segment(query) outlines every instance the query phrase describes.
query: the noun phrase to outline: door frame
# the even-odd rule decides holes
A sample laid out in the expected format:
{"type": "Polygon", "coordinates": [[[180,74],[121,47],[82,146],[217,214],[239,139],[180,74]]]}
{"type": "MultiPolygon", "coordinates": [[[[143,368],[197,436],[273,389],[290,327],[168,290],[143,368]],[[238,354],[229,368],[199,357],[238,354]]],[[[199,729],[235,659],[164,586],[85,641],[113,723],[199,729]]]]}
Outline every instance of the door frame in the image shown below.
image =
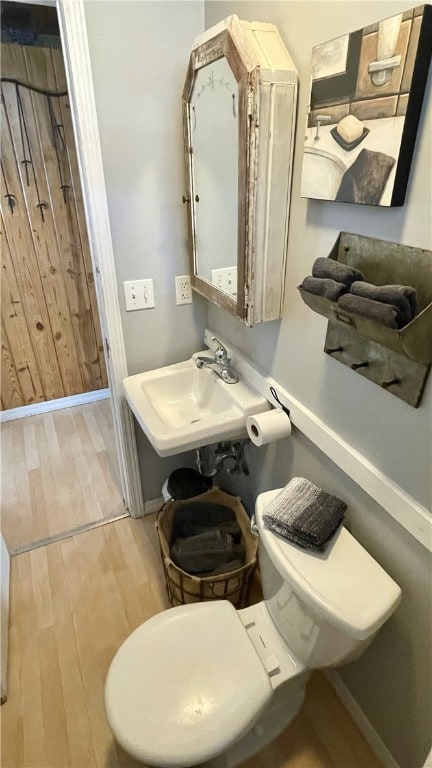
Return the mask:
{"type": "MultiPolygon", "coordinates": [[[[101,148],[91,69],[91,65],[83,0],[56,0],[57,11],[68,87],[90,247],[100,321],[105,344],[105,355],[121,481],[124,502],[132,517],[141,517],[144,513],[144,508],[133,417],[123,395],[122,381],[128,374],[125,348],[119,302],[101,148]]],[[[41,0],[41,4],[52,4],[45,1],[41,0]]]]}

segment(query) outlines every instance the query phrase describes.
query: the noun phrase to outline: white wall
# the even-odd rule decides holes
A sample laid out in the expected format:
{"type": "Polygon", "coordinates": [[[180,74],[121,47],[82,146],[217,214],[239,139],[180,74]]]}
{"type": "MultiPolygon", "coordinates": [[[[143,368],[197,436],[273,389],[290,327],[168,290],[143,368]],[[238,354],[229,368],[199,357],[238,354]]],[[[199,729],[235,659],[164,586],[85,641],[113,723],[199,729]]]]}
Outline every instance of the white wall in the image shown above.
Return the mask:
{"type": "MultiPolygon", "coordinates": [[[[189,273],[186,218],[182,198],[185,189],[183,155],[181,97],[186,69],[193,40],[203,29],[203,3],[192,0],[157,1],[101,0],[85,0],[85,10],[113,244],[129,374],[180,361],[201,347],[207,312],[206,302],[199,296],[194,297],[193,305],[176,306],[174,276],[189,273]],[[124,308],[123,281],[153,277],[156,309],[125,313],[124,308]]],[[[162,482],[173,466],[190,465],[193,457],[178,457],[174,460],[159,460],[139,429],[137,435],[142,476],[144,499],[159,497],[162,482]]]]}
{"type": "MultiPolygon", "coordinates": [[[[431,506],[431,432],[432,376],[428,381],[421,406],[416,410],[322,353],[327,322],[303,305],[296,287],[310,270],[315,257],[327,255],[339,232],[344,230],[425,248],[431,248],[431,164],[432,106],[429,80],[405,205],[400,208],[386,209],[301,199],[299,195],[306,107],[308,103],[312,46],[406,9],[411,4],[392,0],[382,2],[306,1],[262,2],[205,0],[205,25],[206,29],[232,13],[246,20],[275,22],[297,66],[300,80],[297,130],[286,282],[286,301],[282,320],[249,329],[217,307],[209,308],[209,325],[268,372],[288,391],[427,509],[431,506]]],[[[348,519],[352,532],[402,587],[403,599],[398,610],[360,660],[339,671],[342,678],[391,753],[403,768],[420,768],[431,746],[431,684],[431,559],[429,553],[309,441],[298,433],[265,449],[248,448],[251,476],[233,485],[251,509],[257,492],[285,484],[291,476],[301,474],[348,501],[348,519]]]]}

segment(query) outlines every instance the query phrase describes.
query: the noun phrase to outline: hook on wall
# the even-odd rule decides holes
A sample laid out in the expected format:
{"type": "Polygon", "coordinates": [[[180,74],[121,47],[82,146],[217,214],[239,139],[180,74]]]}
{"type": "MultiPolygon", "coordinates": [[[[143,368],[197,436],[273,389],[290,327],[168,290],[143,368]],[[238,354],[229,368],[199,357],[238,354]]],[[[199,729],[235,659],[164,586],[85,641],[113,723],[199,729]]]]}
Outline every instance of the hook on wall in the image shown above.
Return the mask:
{"type": "Polygon", "coordinates": [[[387,389],[393,385],[396,385],[401,383],[400,379],[399,378],[395,378],[393,379],[388,381],[382,382],[380,386],[385,389],[387,389]]]}
{"type": "Polygon", "coordinates": [[[328,327],[324,350],[333,360],[345,364],[350,370],[376,384],[381,390],[401,399],[414,407],[418,407],[423,393],[429,367],[427,363],[420,363],[403,356],[372,341],[363,338],[354,330],[330,321],[328,327]],[[333,355],[331,350],[337,350],[333,355]]]}
{"type": "Polygon", "coordinates": [[[328,256],[331,260],[361,270],[365,280],[373,285],[382,285],[386,282],[393,285],[410,286],[417,292],[418,310],[409,322],[399,328],[393,328],[354,313],[345,314],[340,312],[336,303],[324,297],[312,294],[299,287],[302,299],[312,310],[328,319],[324,350],[333,360],[339,362],[369,381],[415,408],[419,407],[432,362],[432,273],[430,268],[432,251],[346,232],[341,232],[328,256]]]}

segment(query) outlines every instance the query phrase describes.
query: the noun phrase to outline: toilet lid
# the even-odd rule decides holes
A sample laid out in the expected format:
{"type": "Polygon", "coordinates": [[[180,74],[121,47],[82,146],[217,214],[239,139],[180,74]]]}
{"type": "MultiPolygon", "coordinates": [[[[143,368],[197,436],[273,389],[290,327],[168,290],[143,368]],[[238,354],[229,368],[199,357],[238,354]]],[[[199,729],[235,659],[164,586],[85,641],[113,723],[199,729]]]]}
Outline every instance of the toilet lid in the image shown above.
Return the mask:
{"type": "Polygon", "coordinates": [[[116,739],[135,758],[151,765],[176,767],[196,765],[222,752],[249,730],[272,696],[272,687],[267,673],[249,638],[238,613],[229,601],[216,601],[173,608],[151,618],[135,630],[122,645],[111,663],[105,686],[105,707],[109,723],[116,739]]]}

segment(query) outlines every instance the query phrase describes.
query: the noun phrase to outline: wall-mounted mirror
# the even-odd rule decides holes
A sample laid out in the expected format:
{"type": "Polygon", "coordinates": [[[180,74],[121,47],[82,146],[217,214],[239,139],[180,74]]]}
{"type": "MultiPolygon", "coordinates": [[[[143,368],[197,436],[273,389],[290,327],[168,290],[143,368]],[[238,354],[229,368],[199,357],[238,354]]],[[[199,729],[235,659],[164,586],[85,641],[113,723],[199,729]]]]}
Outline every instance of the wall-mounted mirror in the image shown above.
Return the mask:
{"type": "Polygon", "coordinates": [[[183,198],[188,211],[192,287],[205,297],[230,311],[249,325],[281,317],[287,241],[291,176],[296,110],[297,71],[274,25],[241,21],[234,14],[196,39],[191,55],[183,92],[184,138],[186,165],[186,193],[183,198]]]}

